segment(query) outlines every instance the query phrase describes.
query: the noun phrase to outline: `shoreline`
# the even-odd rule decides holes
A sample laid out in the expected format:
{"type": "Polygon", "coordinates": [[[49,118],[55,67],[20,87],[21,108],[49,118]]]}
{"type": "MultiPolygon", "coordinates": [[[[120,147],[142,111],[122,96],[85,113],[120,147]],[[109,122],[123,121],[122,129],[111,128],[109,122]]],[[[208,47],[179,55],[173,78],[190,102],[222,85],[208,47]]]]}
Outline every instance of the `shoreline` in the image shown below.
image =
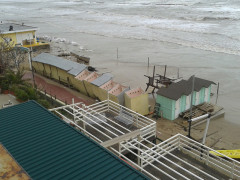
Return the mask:
{"type": "MultiPolygon", "coordinates": [[[[131,87],[140,87],[145,90],[147,79],[142,75],[146,74],[147,75],[152,74],[153,64],[148,69],[147,64],[147,58],[146,60],[146,64],[143,62],[125,62],[121,61],[121,55],[119,61],[115,60],[110,61],[109,59],[104,60],[100,58],[100,60],[96,62],[97,55],[95,51],[92,51],[88,57],[90,57],[90,65],[97,68],[99,73],[109,72],[114,75],[114,80],[124,85],[128,85],[131,87]]],[[[206,145],[211,147],[215,149],[239,149],[240,146],[239,135],[240,124],[229,121],[224,118],[220,118],[211,120],[208,131],[208,135],[206,141],[206,145]]],[[[163,134],[163,139],[168,138],[178,133],[181,133],[187,136],[187,132],[178,124],[174,121],[157,119],[157,124],[158,130],[163,134]]],[[[205,128],[205,123],[204,123],[192,129],[192,137],[197,140],[201,139],[205,128]]],[[[62,49],[64,51],[67,49],[72,50],[66,47],[63,49],[61,44],[53,43],[54,54],[58,52],[62,49]]],[[[171,65],[169,72],[169,74],[177,72],[175,71],[178,69],[171,65]]],[[[158,69],[163,72],[164,67],[163,65],[158,69]]],[[[193,69],[196,67],[186,67],[182,69],[193,69]]],[[[152,95],[148,95],[152,102],[153,100],[152,95]]],[[[86,54],[79,52],[82,55],[86,56],[86,54]]]]}

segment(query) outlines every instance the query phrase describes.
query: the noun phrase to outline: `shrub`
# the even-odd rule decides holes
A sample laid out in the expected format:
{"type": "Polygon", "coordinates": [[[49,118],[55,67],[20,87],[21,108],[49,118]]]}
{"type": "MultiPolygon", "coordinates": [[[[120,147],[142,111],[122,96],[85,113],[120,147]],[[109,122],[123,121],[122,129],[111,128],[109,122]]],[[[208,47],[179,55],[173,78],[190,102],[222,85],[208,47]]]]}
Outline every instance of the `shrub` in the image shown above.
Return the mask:
{"type": "Polygon", "coordinates": [[[50,103],[46,100],[42,99],[38,99],[40,100],[37,100],[37,102],[47,109],[50,108],[50,103]]]}
{"type": "Polygon", "coordinates": [[[16,91],[15,89],[15,94],[18,99],[23,101],[27,101],[29,98],[28,94],[23,90],[21,89],[17,89],[16,91]]]}

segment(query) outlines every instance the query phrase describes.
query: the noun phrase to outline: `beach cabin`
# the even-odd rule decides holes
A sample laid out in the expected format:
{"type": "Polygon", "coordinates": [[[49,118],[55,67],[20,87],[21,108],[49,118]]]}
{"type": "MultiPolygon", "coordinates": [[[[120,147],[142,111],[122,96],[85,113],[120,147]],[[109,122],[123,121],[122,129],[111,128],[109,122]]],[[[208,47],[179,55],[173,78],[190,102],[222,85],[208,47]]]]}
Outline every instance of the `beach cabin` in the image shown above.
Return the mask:
{"type": "Polygon", "coordinates": [[[119,104],[124,106],[125,105],[125,101],[124,96],[125,92],[129,91],[130,89],[130,87],[124,86],[120,84],[118,84],[112,88],[108,93],[109,93],[109,99],[119,104]]]}
{"type": "Polygon", "coordinates": [[[91,82],[98,78],[100,75],[98,73],[94,72],[90,73],[83,81],[83,84],[86,89],[87,95],[91,97],[96,98],[96,97],[93,91],[94,87],[92,83],[91,85],[91,82]]]}
{"type": "Polygon", "coordinates": [[[119,83],[117,83],[112,80],[109,81],[102,85],[96,90],[98,91],[95,91],[95,95],[99,98],[98,99],[102,101],[107,99],[108,97],[108,91],[109,91],[118,84],[119,83]]]}
{"type": "Polygon", "coordinates": [[[99,98],[100,99],[104,99],[101,97],[100,98],[99,97],[100,96],[99,91],[101,86],[108,82],[112,80],[113,76],[113,75],[109,73],[105,73],[101,75],[92,81],[91,80],[91,85],[92,91],[94,95],[94,97],[96,97],[99,98]]]}
{"type": "Polygon", "coordinates": [[[84,82],[83,80],[90,75],[91,72],[86,69],[85,70],[80,73],[80,74],[75,77],[76,85],[78,90],[82,93],[86,95],[87,95],[87,91],[85,85],[84,86],[84,82]]]}
{"type": "Polygon", "coordinates": [[[136,88],[125,92],[124,96],[125,102],[125,107],[126,107],[140,114],[145,115],[149,114],[149,103],[148,94],[144,92],[141,88],[136,88]]]}
{"type": "Polygon", "coordinates": [[[32,65],[35,71],[38,73],[42,75],[58,81],[78,89],[78,83],[79,83],[75,77],[79,75],[82,71],[84,71],[87,67],[86,65],[64,59],[47,53],[41,53],[41,54],[37,56],[32,59],[32,65]]]}
{"type": "MultiPolygon", "coordinates": [[[[166,88],[165,87],[161,87],[157,92],[157,96],[156,103],[160,104],[160,110],[159,115],[161,115],[165,118],[171,120],[177,119],[180,113],[190,109],[191,103],[191,97],[193,77],[192,77],[187,80],[182,80],[176,83],[171,84],[171,85],[166,88]]],[[[193,105],[197,105],[201,104],[205,102],[210,102],[211,86],[214,82],[199,78],[195,77],[194,83],[193,102],[192,100],[193,105]]]]}

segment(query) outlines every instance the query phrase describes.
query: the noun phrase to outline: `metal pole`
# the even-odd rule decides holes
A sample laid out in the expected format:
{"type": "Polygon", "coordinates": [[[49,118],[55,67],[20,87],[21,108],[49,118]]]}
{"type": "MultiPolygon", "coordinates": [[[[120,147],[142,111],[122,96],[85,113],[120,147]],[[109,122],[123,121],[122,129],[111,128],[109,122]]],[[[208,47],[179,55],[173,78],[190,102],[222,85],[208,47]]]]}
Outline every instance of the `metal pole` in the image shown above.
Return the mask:
{"type": "Polygon", "coordinates": [[[191,138],[191,129],[192,115],[192,106],[193,100],[194,86],[195,77],[193,74],[192,79],[192,86],[191,99],[190,110],[190,114],[188,122],[189,122],[189,126],[188,137],[191,138]]]}
{"type": "Polygon", "coordinates": [[[207,120],[206,127],[204,132],[202,144],[205,145],[206,138],[207,134],[210,121],[210,113],[209,116],[207,120]]]}
{"type": "Polygon", "coordinates": [[[117,49],[117,61],[119,57],[118,54],[118,47],[117,49]]]}
{"type": "Polygon", "coordinates": [[[149,66],[149,56],[148,58],[148,68],[149,66]]]}
{"type": "MultiPolygon", "coordinates": [[[[33,77],[33,84],[34,84],[34,88],[36,88],[35,77],[34,77],[34,71],[33,71],[33,67],[32,67],[32,45],[31,45],[31,40],[30,37],[29,37],[29,41],[30,41],[30,60],[31,60],[30,66],[31,65],[32,77],[33,77]]],[[[29,36],[29,35],[28,35],[29,36]]]]}
{"type": "Polygon", "coordinates": [[[74,122],[76,122],[75,119],[76,119],[75,110],[74,103],[75,105],[74,100],[74,98],[72,98],[73,110],[73,118],[74,122]]]}
{"type": "Polygon", "coordinates": [[[219,91],[219,83],[218,81],[217,92],[217,93],[215,105],[217,104],[219,91]]]}

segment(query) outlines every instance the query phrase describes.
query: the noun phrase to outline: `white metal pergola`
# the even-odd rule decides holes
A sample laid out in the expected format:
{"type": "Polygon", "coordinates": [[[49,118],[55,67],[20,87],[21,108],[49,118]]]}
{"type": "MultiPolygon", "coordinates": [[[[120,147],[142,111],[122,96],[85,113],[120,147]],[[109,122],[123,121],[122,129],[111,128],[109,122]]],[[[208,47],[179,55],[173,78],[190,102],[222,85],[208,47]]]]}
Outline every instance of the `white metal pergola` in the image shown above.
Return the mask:
{"type": "Polygon", "coordinates": [[[209,153],[209,151],[213,151],[219,154],[218,152],[204,145],[182,135],[178,134],[159,144],[154,144],[151,140],[151,138],[156,138],[156,122],[129,109],[110,100],[106,100],[89,106],[87,106],[82,103],[76,103],[52,109],[50,111],[54,112],[67,122],[79,129],[80,131],[94,140],[104,147],[107,148],[117,155],[123,158],[135,167],[153,179],[159,179],[161,175],[163,175],[170,179],[178,179],[179,176],[183,179],[205,179],[218,179],[217,177],[193,164],[192,161],[188,161],[178,156],[176,152],[181,152],[196,160],[200,163],[206,165],[215,171],[223,174],[233,179],[240,179],[240,163],[223,155],[225,159],[209,153]],[[136,158],[133,160],[126,156],[126,153],[130,153],[136,158]],[[178,162],[185,165],[183,166],[179,165],[178,162]]]}

